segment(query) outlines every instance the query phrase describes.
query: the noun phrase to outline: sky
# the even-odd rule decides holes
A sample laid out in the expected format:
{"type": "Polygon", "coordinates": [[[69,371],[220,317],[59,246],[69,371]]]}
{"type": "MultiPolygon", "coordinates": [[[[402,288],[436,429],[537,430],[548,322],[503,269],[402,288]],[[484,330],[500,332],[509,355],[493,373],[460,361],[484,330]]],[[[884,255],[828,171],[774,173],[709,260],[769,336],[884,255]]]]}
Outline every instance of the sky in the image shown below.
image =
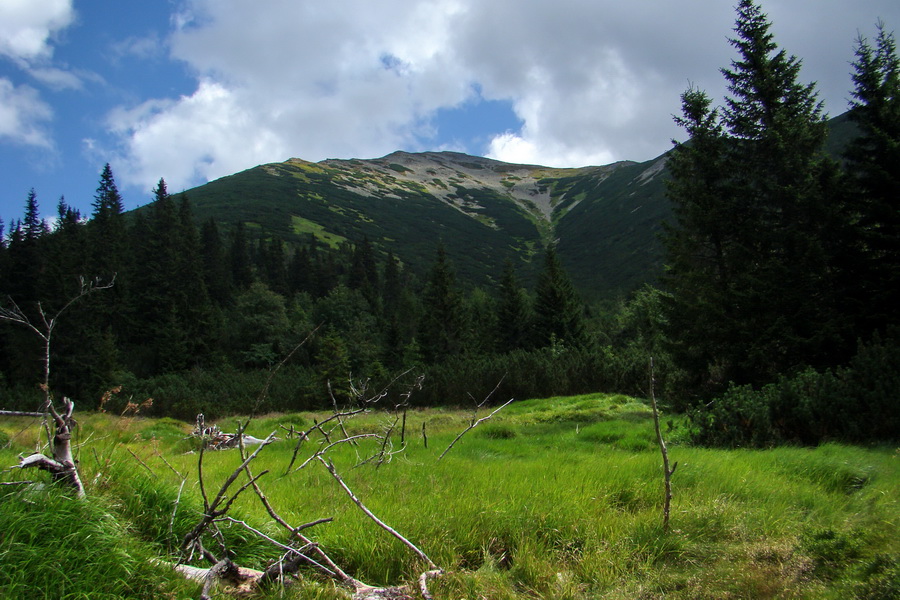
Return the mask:
{"type": "MultiPolygon", "coordinates": [[[[737,56],[727,40],[734,35],[734,0],[139,0],[0,0],[0,216],[6,224],[21,217],[30,188],[35,190],[43,215],[53,216],[60,198],[89,216],[103,165],[109,162],[128,209],[147,203],[160,177],[172,194],[258,165],[290,159],[377,158],[395,151],[454,150],[510,162],[570,167],[655,158],[684,136],[672,120],[680,111],[680,94],[691,85],[703,89],[720,102],[726,87],[720,71],[737,56]]],[[[761,0],[779,47],[803,60],[801,81],[815,83],[829,116],[846,111],[852,86],[849,72],[858,35],[873,39],[878,18],[891,30],[900,30],[900,3],[895,0],[761,0]]]]}

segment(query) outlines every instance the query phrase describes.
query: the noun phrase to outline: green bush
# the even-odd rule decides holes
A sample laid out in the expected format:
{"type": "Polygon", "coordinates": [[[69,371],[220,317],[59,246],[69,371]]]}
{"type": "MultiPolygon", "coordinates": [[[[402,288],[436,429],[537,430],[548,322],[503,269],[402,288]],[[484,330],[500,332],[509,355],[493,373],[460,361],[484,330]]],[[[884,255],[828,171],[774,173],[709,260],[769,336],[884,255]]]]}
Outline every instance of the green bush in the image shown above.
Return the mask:
{"type": "Polygon", "coordinates": [[[723,395],[690,414],[694,430],[694,441],[704,444],[729,447],[745,446],[760,447],[782,443],[817,444],[831,439],[851,442],[890,441],[900,439],[900,415],[896,409],[895,395],[900,386],[900,349],[894,341],[883,342],[877,338],[868,344],[860,344],[857,354],[844,368],[820,373],[810,368],[756,390],[749,386],[730,386],[723,395]]]}

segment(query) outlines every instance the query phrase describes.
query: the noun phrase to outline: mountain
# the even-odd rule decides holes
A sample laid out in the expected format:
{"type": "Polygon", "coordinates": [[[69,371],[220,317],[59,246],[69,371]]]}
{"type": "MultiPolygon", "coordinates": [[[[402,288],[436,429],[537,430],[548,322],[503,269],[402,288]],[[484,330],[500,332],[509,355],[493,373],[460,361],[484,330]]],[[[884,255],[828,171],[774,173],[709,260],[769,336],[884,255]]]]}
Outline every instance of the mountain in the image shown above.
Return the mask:
{"type": "Polygon", "coordinates": [[[585,297],[608,298],[653,279],[660,265],[660,250],[654,234],[667,211],[662,182],[664,159],[640,164],[626,161],[600,167],[562,168],[512,164],[453,152],[394,153],[379,159],[327,160],[317,163],[296,159],[258,166],[186,191],[198,220],[213,218],[226,230],[239,220],[259,236],[277,235],[289,242],[309,240],[309,235],[332,247],[368,239],[379,252],[391,251],[414,272],[423,273],[433,261],[437,244],[442,242],[462,281],[477,285],[487,285],[499,275],[504,260],[511,259],[527,282],[539,271],[544,244],[557,239],[560,257],[585,297]]]}
{"type": "MultiPolygon", "coordinates": [[[[613,299],[657,278],[661,271],[663,253],[658,235],[671,210],[665,195],[665,154],[644,163],[624,161],[604,166],[561,168],[514,164],[452,152],[394,153],[378,159],[325,160],[314,164],[300,159],[261,165],[187,191],[198,220],[213,218],[227,231],[239,220],[258,236],[278,235],[288,242],[308,241],[311,235],[321,243],[334,247],[367,239],[379,253],[393,252],[412,272],[422,275],[431,265],[438,242],[443,244],[462,282],[486,286],[498,277],[505,259],[511,260],[525,282],[532,283],[541,265],[540,257],[546,244],[555,240],[560,258],[584,298],[593,302],[613,299]]],[[[845,114],[831,120],[828,151],[836,157],[855,134],[855,126],[845,114]]]]}

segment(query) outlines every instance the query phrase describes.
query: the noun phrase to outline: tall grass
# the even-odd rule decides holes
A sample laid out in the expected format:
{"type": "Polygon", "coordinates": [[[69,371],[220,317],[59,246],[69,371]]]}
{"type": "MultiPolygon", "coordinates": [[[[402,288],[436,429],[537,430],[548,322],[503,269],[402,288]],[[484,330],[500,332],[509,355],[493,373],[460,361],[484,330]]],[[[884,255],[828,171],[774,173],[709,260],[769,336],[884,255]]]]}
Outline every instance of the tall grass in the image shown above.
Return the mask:
{"type": "MultiPolygon", "coordinates": [[[[331,455],[346,482],[373,512],[415,543],[450,573],[430,586],[437,598],[888,598],[900,592],[900,545],[896,538],[900,471],[896,449],[826,445],[815,448],[786,447],[767,450],[709,450],[678,443],[686,437],[677,418],[665,430],[672,460],[677,460],[670,533],[662,532],[663,472],[648,407],[628,397],[594,395],[518,402],[463,437],[441,462],[436,459],[469,420],[469,413],[441,409],[412,411],[407,421],[407,447],[387,465],[354,467],[372,448],[343,446],[331,455]],[[420,434],[424,422],[428,447],[420,434]]],[[[83,419],[82,439],[94,434],[80,456],[90,502],[78,503],[37,490],[21,490],[6,497],[41,494],[30,510],[56,513],[73,504],[90,513],[79,519],[124,535],[139,570],[147,551],[163,557],[199,517],[202,506],[196,481],[197,454],[183,454],[189,447],[182,439],[189,427],[170,420],[123,421],[97,416],[83,419]],[[184,486],[163,458],[177,471],[190,475],[184,486]]],[[[253,471],[271,470],[260,481],[274,507],[294,525],[330,515],[334,520],[309,532],[349,574],[369,583],[383,584],[414,580],[424,567],[415,556],[359,512],[320,464],[283,475],[297,441],[284,439],[264,449],[253,471]]],[[[227,544],[239,563],[261,568],[279,553],[237,527],[223,527],[227,544]]],[[[215,490],[241,461],[235,450],[204,454],[206,490],[215,490]]],[[[236,501],[233,515],[278,538],[285,539],[251,492],[236,501]]],[[[321,414],[270,415],[251,422],[249,433],[261,438],[288,421],[302,427],[321,414]]],[[[333,585],[309,573],[290,598],[340,598],[333,585]]],[[[0,551],[36,544],[21,528],[1,538],[0,551]]],[[[386,415],[371,413],[351,424],[353,432],[382,427],[386,415]]],[[[15,557],[15,572],[33,570],[37,562],[15,557]]],[[[155,572],[146,577],[162,585],[168,578],[155,572]]],[[[219,423],[224,430],[235,430],[234,418],[219,423]]],[[[15,454],[8,450],[0,459],[12,465],[15,454]]],[[[86,534],[58,524],[70,537],[86,534]]]]}

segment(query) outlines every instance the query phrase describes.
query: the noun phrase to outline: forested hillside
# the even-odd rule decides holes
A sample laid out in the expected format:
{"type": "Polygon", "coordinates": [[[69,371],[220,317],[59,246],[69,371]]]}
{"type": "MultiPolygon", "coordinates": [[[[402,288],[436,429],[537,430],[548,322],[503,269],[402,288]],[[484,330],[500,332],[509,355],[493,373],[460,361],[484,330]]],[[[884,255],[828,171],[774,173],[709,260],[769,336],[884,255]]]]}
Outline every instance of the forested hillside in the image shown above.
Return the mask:
{"type": "Polygon", "coordinates": [[[9,316],[0,325],[0,389],[5,407],[35,408],[49,353],[51,390],[94,408],[110,389],[113,404],[153,397],[155,413],[188,418],[199,410],[222,415],[257,401],[264,410],[327,406],[358,378],[386,382],[402,372],[426,373],[422,404],[460,404],[498,387],[498,396],[526,397],[598,391],[646,394],[648,360],[654,356],[661,388],[674,408],[707,407],[696,414],[699,435],[711,441],[812,441],[844,436],[865,440],[867,421],[880,423],[868,432],[879,439],[897,435],[896,410],[878,390],[891,385],[898,369],[889,359],[897,324],[900,107],[895,38],[881,27],[873,44],[861,37],[853,67],[855,87],[850,113],[828,123],[812,85],[799,82],[799,60],[779,50],[758,7],[746,1],[739,8],[735,62],[724,72],[731,95],[717,108],[702,90],[686,90],[679,122],[688,139],[655,161],[569,169],[510,164],[453,153],[394,154],[375,160],[290,161],[258,167],[173,196],[160,179],[153,203],[126,214],[111,168],[102,169],[91,215],[80,215],[60,200],[53,227],[42,220],[34,191],[0,243],[0,286],[9,316]],[[85,280],[114,285],[73,302],[85,280]],[[51,343],[46,319],[56,316],[51,343]]]}
{"type": "Polygon", "coordinates": [[[511,164],[450,152],[412,154],[398,152],[379,159],[328,160],[313,164],[299,159],[256,167],[187,191],[198,220],[214,219],[224,231],[241,222],[251,237],[278,237],[289,245],[311,240],[333,248],[367,239],[378,258],[391,253],[415,275],[425,276],[438,239],[454,264],[464,287],[496,284],[504,262],[509,260],[526,283],[534,285],[546,243],[559,238],[559,258],[572,274],[577,288],[586,298],[611,300],[655,279],[661,268],[661,248],[656,238],[663,218],[669,213],[662,184],[664,159],[642,164],[623,162],[606,166],[563,169],[511,164]]]}

